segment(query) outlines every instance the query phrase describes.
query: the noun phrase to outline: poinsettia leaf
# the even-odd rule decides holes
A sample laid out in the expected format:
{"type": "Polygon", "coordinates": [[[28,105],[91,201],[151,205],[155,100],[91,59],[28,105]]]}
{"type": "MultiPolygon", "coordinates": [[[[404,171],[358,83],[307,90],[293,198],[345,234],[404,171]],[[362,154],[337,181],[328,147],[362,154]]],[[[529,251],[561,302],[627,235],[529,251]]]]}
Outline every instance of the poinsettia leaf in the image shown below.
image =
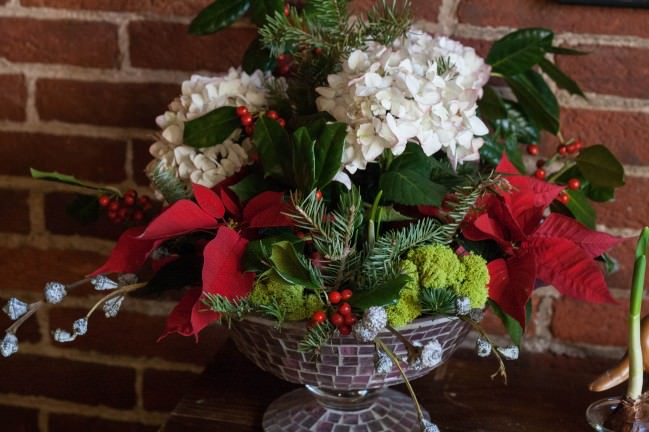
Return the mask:
{"type": "Polygon", "coordinates": [[[512,32],[497,41],[493,43],[486,60],[486,62],[492,66],[492,71],[502,75],[509,76],[521,73],[529,69],[540,61],[551,46],[554,35],[550,30],[539,28],[528,28],[512,32]]]}
{"type": "Polygon", "coordinates": [[[133,273],[139,270],[143,265],[157,242],[152,239],[143,239],[139,237],[144,232],[144,227],[133,227],[124,231],[118,239],[106,262],[90,274],[95,275],[106,273],[133,273]]]}
{"type": "Polygon", "coordinates": [[[567,90],[571,94],[575,94],[585,98],[585,95],[577,83],[560,69],[557,65],[545,58],[540,60],[539,64],[544,73],[548,75],[557,85],[560,88],[567,90]]]}
{"type": "Polygon", "coordinates": [[[242,62],[242,68],[246,73],[251,74],[256,70],[260,70],[265,72],[274,70],[276,63],[276,59],[271,54],[270,50],[264,46],[260,38],[260,36],[251,42],[244,54],[242,62]]]}
{"type": "Polygon", "coordinates": [[[488,304],[494,314],[500,319],[503,324],[512,341],[515,345],[519,346],[524,332],[522,327],[518,321],[510,316],[501,309],[499,305],[492,300],[488,300],[488,304]]]}
{"type": "Polygon", "coordinates": [[[609,187],[616,188],[624,185],[624,169],[622,165],[611,151],[603,145],[597,144],[583,149],[577,157],[576,162],[579,169],[582,174],[592,185],[600,187],[609,187]]]}
{"type": "MultiPolygon", "coordinates": [[[[199,287],[195,287],[188,290],[181,299],[168,316],[163,333],[158,340],[159,342],[170,334],[177,333],[183,336],[188,336],[195,335],[197,338],[197,332],[194,331],[194,326],[192,322],[193,308],[202,296],[202,289],[199,287]]],[[[197,323],[195,324],[199,327],[203,327],[208,324],[197,323]]]]}
{"type": "Polygon", "coordinates": [[[195,203],[189,200],[180,200],[170,206],[157,217],[151,221],[139,238],[146,239],[162,239],[176,236],[201,229],[212,229],[216,228],[218,224],[215,218],[203,210],[195,203]]]}
{"type": "Polygon", "coordinates": [[[555,95],[544,80],[540,74],[532,70],[529,70],[520,74],[507,77],[506,81],[511,88],[523,110],[531,120],[541,128],[555,134],[559,131],[559,105],[555,95]]]}
{"type": "Polygon", "coordinates": [[[283,196],[283,192],[266,191],[256,196],[249,201],[244,208],[243,213],[243,218],[250,228],[263,228],[276,227],[293,226],[292,220],[283,213],[287,210],[287,205],[284,201],[283,196]]]}
{"type": "Polygon", "coordinates": [[[284,128],[281,127],[278,122],[265,116],[261,116],[255,124],[255,128],[253,136],[253,141],[258,152],[265,176],[275,176],[290,181],[289,175],[291,171],[292,149],[289,136],[284,128]]]}
{"type": "Polygon", "coordinates": [[[239,219],[241,215],[241,210],[239,204],[236,202],[237,198],[232,191],[225,187],[221,187],[223,188],[219,188],[218,193],[222,203],[223,203],[224,207],[228,213],[237,219],[239,219]]]}
{"type": "Polygon", "coordinates": [[[203,286],[203,291],[212,294],[218,294],[229,299],[240,298],[247,296],[251,290],[254,280],[254,273],[241,271],[241,259],[246,249],[248,242],[235,231],[225,226],[219,228],[215,237],[204,248],[204,262],[202,274],[203,286]]]}
{"type": "Polygon", "coordinates": [[[192,184],[192,189],[197,202],[201,209],[214,218],[219,219],[223,218],[225,214],[225,208],[223,203],[217,194],[212,190],[204,186],[197,184],[192,184]]]}
{"type": "Polygon", "coordinates": [[[584,225],[569,217],[556,213],[551,213],[549,217],[544,221],[534,233],[534,237],[555,238],[560,238],[570,240],[576,244],[592,258],[593,258],[601,255],[624,240],[621,238],[615,237],[605,233],[587,229],[584,225]]]}
{"type": "Polygon", "coordinates": [[[398,301],[399,295],[404,286],[410,282],[410,276],[402,273],[394,278],[381,283],[372,289],[355,293],[349,300],[350,305],[356,310],[363,311],[372,306],[387,306],[395,304],[398,301]]]}
{"type": "Polygon", "coordinates": [[[534,254],[524,250],[507,259],[498,259],[488,263],[488,268],[490,276],[489,287],[489,298],[498,304],[503,311],[518,321],[521,327],[524,328],[526,321],[526,305],[532,293],[536,279],[537,269],[537,261],[534,254]]]}
{"type": "Polygon", "coordinates": [[[276,243],[271,246],[271,251],[270,260],[276,273],[283,279],[289,283],[303,286],[315,289],[319,288],[319,284],[313,280],[309,271],[302,263],[298,257],[297,252],[291,242],[287,241],[282,241],[276,243]]]}
{"type": "Polygon", "coordinates": [[[608,290],[601,268],[589,254],[571,240],[553,237],[553,238],[534,237],[521,247],[534,254],[537,258],[538,277],[544,282],[552,285],[563,294],[577,299],[594,303],[615,302],[608,290]]]}
{"type": "Polygon", "coordinates": [[[213,3],[205,8],[194,18],[189,27],[189,33],[196,35],[204,35],[217,32],[229,26],[238,20],[250,8],[251,0],[217,0],[213,3]]]}
{"type": "Polygon", "coordinates": [[[223,143],[235,130],[241,127],[241,123],[240,119],[236,114],[236,107],[224,106],[209,112],[202,116],[189,121],[184,124],[183,141],[186,145],[198,148],[209,147],[223,143]]]}
{"type": "Polygon", "coordinates": [[[315,149],[316,187],[321,188],[327,185],[340,170],[346,134],[347,125],[338,122],[336,123],[330,123],[323,126],[318,135],[317,143],[315,149]]]}
{"type": "Polygon", "coordinates": [[[292,172],[297,188],[303,192],[308,193],[314,188],[316,179],[316,171],[315,148],[314,141],[305,127],[302,127],[293,132],[292,172]]]}

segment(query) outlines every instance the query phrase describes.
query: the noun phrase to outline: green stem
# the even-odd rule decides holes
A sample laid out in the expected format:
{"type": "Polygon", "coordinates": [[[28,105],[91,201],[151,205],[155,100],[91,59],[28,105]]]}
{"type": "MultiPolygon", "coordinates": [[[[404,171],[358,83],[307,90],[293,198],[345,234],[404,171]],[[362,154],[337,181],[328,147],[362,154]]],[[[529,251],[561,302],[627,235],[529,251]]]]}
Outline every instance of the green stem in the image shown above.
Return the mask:
{"type": "Polygon", "coordinates": [[[640,329],[641,325],[640,320],[646,269],[646,256],[647,244],[649,241],[649,227],[645,227],[642,231],[636,247],[636,256],[633,275],[633,283],[630,298],[629,321],[628,320],[629,332],[629,342],[628,340],[630,370],[629,371],[629,379],[627,391],[627,397],[634,400],[638,399],[642,393],[643,383],[643,364],[640,329]]]}
{"type": "Polygon", "coordinates": [[[575,162],[571,161],[566,161],[564,165],[560,170],[548,177],[547,182],[552,182],[559,178],[559,177],[570,169],[575,165],[575,162]]]}

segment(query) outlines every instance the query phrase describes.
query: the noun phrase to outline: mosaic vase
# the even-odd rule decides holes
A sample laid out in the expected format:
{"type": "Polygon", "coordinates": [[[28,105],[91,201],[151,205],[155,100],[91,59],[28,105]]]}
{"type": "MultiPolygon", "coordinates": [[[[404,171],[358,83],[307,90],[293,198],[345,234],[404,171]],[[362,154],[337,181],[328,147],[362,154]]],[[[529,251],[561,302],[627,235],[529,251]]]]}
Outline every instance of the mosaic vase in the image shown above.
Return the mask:
{"type": "MultiPolygon", "coordinates": [[[[375,348],[373,344],[359,343],[353,336],[335,336],[322,348],[319,357],[298,351],[298,346],[305,332],[304,322],[285,323],[279,331],[274,327],[275,322],[259,317],[249,317],[233,326],[231,334],[238,349],[257,366],[281,379],[306,386],[281,396],[270,405],[264,415],[263,427],[266,432],[359,432],[390,431],[394,432],[419,430],[418,420],[413,402],[407,395],[387,387],[403,383],[402,377],[395,365],[388,374],[375,373],[375,348]]],[[[412,342],[420,342],[422,346],[435,339],[441,344],[443,352],[441,364],[449,358],[468,333],[470,326],[457,317],[439,317],[421,318],[398,330],[412,342]]],[[[400,340],[390,332],[385,331],[378,336],[400,359],[407,356],[407,349],[400,340]]],[[[428,374],[434,367],[420,369],[404,368],[409,381],[428,374]]]]}

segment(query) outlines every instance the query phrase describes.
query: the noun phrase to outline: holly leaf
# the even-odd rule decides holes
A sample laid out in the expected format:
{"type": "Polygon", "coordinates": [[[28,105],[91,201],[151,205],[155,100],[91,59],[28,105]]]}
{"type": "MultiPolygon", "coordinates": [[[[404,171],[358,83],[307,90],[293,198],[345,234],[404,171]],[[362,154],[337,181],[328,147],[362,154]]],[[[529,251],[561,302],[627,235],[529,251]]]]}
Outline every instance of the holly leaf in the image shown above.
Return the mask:
{"type": "Polygon", "coordinates": [[[545,74],[549,76],[557,85],[560,88],[567,90],[571,94],[575,94],[585,98],[587,98],[576,82],[562,71],[557,65],[545,58],[541,58],[539,65],[545,74]]]}
{"type": "Polygon", "coordinates": [[[271,54],[270,50],[264,46],[260,38],[258,37],[250,43],[244,55],[242,62],[242,68],[246,73],[251,74],[256,70],[260,70],[265,72],[274,70],[276,63],[276,59],[271,54]]]}
{"type": "Polygon", "coordinates": [[[489,121],[492,123],[498,119],[504,118],[507,114],[505,106],[502,99],[491,86],[485,86],[483,89],[483,96],[478,102],[480,117],[489,121]]]}
{"type": "Polygon", "coordinates": [[[398,300],[401,289],[410,281],[410,275],[401,274],[394,278],[384,282],[369,290],[357,292],[348,301],[355,310],[363,311],[372,306],[387,306],[395,304],[398,300]]]}
{"type": "Polygon", "coordinates": [[[488,268],[490,276],[489,287],[489,298],[499,305],[502,310],[517,321],[520,324],[521,328],[525,328],[526,318],[526,305],[532,293],[536,279],[537,268],[537,262],[533,253],[527,251],[523,251],[507,259],[498,259],[488,263],[488,268]]]}
{"type": "Polygon", "coordinates": [[[315,147],[315,167],[316,187],[321,188],[327,185],[340,170],[343,151],[346,134],[346,124],[337,122],[324,125],[320,128],[318,135],[317,143],[315,147]]]}
{"type": "Polygon", "coordinates": [[[51,181],[85,188],[98,191],[103,191],[115,194],[119,194],[119,190],[111,187],[87,181],[80,180],[73,176],[64,174],[54,171],[51,172],[41,171],[30,167],[30,175],[35,179],[51,181]]]}
{"type": "Polygon", "coordinates": [[[552,31],[541,28],[528,28],[512,32],[495,42],[492,46],[485,61],[492,66],[492,72],[507,76],[511,76],[522,73],[538,63],[543,57],[546,51],[551,48],[554,35],[552,31]]]}
{"type": "Polygon", "coordinates": [[[261,228],[278,227],[293,226],[292,220],[284,214],[287,209],[287,205],[284,201],[283,196],[283,192],[266,191],[256,196],[249,201],[244,208],[243,213],[243,220],[251,228],[261,228]]]}
{"type": "Polygon", "coordinates": [[[599,144],[582,149],[576,160],[577,165],[584,178],[590,182],[593,186],[615,188],[625,185],[624,176],[624,169],[622,165],[608,148],[603,145],[599,144]]]}
{"type": "Polygon", "coordinates": [[[265,116],[261,116],[256,122],[253,136],[253,140],[256,148],[259,153],[260,160],[266,176],[277,176],[286,180],[286,176],[291,172],[292,150],[289,136],[284,128],[281,127],[278,122],[265,116]]]}
{"type": "Polygon", "coordinates": [[[202,10],[192,21],[189,27],[189,33],[196,35],[205,35],[217,32],[231,25],[244,15],[246,11],[250,8],[251,0],[217,0],[202,10]]]}
{"type": "Polygon", "coordinates": [[[598,202],[607,202],[613,200],[615,196],[615,189],[611,187],[598,187],[588,183],[583,187],[583,191],[590,200],[598,202]]]}
{"type": "Polygon", "coordinates": [[[268,190],[268,182],[264,180],[263,176],[259,173],[255,172],[243,178],[240,182],[228,187],[231,191],[235,193],[240,202],[246,202],[255,196],[267,190],[268,190]]]}
{"type": "Polygon", "coordinates": [[[571,199],[565,205],[573,216],[580,222],[589,228],[595,229],[596,217],[596,212],[582,191],[568,189],[564,191],[571,199]]]}
{"type": "Polygon", "coordinates": [[[285,3],[284,0],[254,0],[252,3],[252,19],[255,24],[259,27],[261,27],[267,23],[269,17],[274,17],[276,12],[283,12],[285,3]]]}
{"type": "Polygon", "coordinates": [[[299,285],[315,289],[319,288],[319,284],[314,279],[308,269],[302,264],[292,243],[288,241],[282,241],[273,244],[271,248],[270,260],[276,273],[284,280],[291,284],[299,285]]]}
{"type": "Polygon", "coordinates": [[[158,216],[150,222],[140,237],[142,239],[163,239],[177,236],[201,229],[215,229],[218,225],[217,220],[192,201],[188,200],[180,200],[170,206],[158,216]]]}
{"type": "Polygon", "coordinates": [[[389,171],[382,176],[380,182],[380,189],[383,190],[383,197],[387,200],[397,203],[407,205],[427,205],[440,206],[446,193],[446,189],[444,186],[434,183],[425,176],[414,170],[402,170],[398,171],[389,171]]]}
{"type": "Polygon", "coordinates": [[[314,149],[314,142],[306,128],[303,127],[296,130],[293,134],[292,171],[296,186],[302,191],[307,193],[313,189],[315,185],[316,175],[316,163],[314,149]]]}
{"type": "Polygon", "coordinates": [[[90,276],[106,273],[133,273],[139,270],[143,265],[157,242],[152,239],[143,239],[139,236],[144,232],[144,227],[134,227],[126,230],[118,239],[106,262],[101,266],[92,272],[90,276]]]}
{"type": "Polygon", "coordinates": [[[552,238],[534,237],[521,246],[537,257],[538,277],[544,282],[552,285],[563,294],[581,300],[594,303],[616,303],[608,290],[603,273],[599,266],[587,252],[571,240],[562,238],[552,238]]]}
{"type": "Polygon", "coordinates": [[[224,106],[211,111],[202,116],[186,122],[184,126],[183,139],[185,144],[196,148],[211,147],[222,143],[237,129],[241,127],[241,123],[239,118],[236,114],[236,107],[224,106]]]}
{"type": "Polygon", "coordinates": [[[559,105],[555,96],[541,75],[534,71],[528,70],[526,72],[507,77],[506,81],[514,93],[520,105],[529,118],[540,127],[555,134],[559,131],[559,105]]]}
{"type": "Polygon", "coordinates": [[[246,271],[250,271],[261,272],[266,270],[271,266],[270,257],[272,250],[272,244],[284,241],[288,241],[294,244],[304,241],[297,237],[291,232],[282,232],[282,233],[268,237],[250,241],[242,259],[242,268],[246,271]]]}

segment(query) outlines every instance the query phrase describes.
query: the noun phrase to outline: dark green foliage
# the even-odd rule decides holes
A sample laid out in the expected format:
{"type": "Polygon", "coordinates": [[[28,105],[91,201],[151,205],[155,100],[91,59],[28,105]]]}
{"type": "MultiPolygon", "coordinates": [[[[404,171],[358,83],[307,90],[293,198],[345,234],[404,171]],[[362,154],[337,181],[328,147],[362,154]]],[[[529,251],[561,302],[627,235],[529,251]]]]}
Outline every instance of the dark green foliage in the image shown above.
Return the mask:
{"type": "Polygon", "coordinates": [[[333,325],[327,321],[323,323],[312,327],[313,328],[308,329],[304,337],[297,347],[300,352],[312,353],[318,355],[321,346],[328,342],[333,335],[335,329],[333,325]]]}
{"type": "Polygon", "coordinates": [[[350,306],[359,311],[363,311],[372,306],[387,306],[395,304],[398,300],[401,289],[410,281],[410,276],[402,274],[390,279],[382,281],[376,285],[373,289],[359,292],[349,299],[350,306]]]}
{"type": "Polygon", "coordinates": [[[98,221],[99,216],[100,206],[97,197],[92,195],[87,195],[77,194],[74,200],[67,205],[66,210],[67,214],[80,224],[85,225],[98,221]]]}
{"type": "Polygon", "coordinates": [[[204,9],[194,18],[189,27],[189,32],[195,35],[204,35],[220,31],[232,24],[245,14],[246,11],[250,8],[251,0],[216,0],[215,2],[204,9]]]}
{"type": "Polygon", "coordinates": [[[187,145],[198,148],[209,147],[223,143],[235,130],[241,127],[240,119],[236,114],[236,107],[224,106],[209,112],[202,116],[185,123],[183,137],[183,142],[187,145]]]}
{"type": "Polygon", "coordinates": [[[454,292],[444,288],[423,288],[420,293],[420,300],[423,312],[429,314],[454,315],[456,314],[458,295],[454,292]]]}
{"type": "Polygon", "coordinates": [[[593,186],[613,188],[623,186],[624,184],[624,169],[622,165],[610,151],[604,146],[600,144],[584,148],[576,159],[577,166],[584,178],[590,182],[593,186]]]}
{"type": "Polygon", "coordinates": [[[270,50],[269,50],[264,46],[259,38],[256,38],[249,46],[244,54],[242,62],[242,68],[246,73],[251,74],[256,70],[260,70],[265,72],[274,70],[276,63],[275,57],[271,56],[270,50]]]}
{"type": "Polygon", "coordinates": [[[160,161],[153,169],[150,175],[150,177],[153,187],[161,193],[166,201],[171,204],[172,203],[182,199],[189,199],[193,194],[187,185],[168,171],[165,166],[163,161],[160,161]]]}

